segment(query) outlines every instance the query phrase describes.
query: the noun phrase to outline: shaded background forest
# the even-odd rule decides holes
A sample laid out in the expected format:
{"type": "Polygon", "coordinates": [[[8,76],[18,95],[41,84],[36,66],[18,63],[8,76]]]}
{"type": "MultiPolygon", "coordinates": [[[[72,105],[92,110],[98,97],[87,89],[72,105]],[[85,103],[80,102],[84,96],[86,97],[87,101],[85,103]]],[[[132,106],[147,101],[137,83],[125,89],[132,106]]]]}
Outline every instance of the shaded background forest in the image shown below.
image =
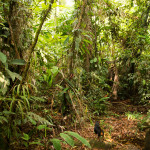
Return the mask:
{"type": "MultiPolygon", "coordinates": [[[[110,105],[114,108],[125,100],[130,108],[126,111],[131,111],[133,118],[142,115],[139,121],[138,129],[144,131],[150,127],[150,57],[150,19],[149,15],[150,11],[150,0],[126,0],[122,1],[114,0],[80,0],[70,1],[60,0],[56,1],[52,0],[1,0],[0,3],[0,107],[0,132],[2,149],[9,149],[11,146],[14,149],[27,149],[25,148],[35,149],[34,145],[38,145],[42,146],[47,150],[53,142],[54,148],[58,143],[58,139],[53,138],[66,129],[85,127],[86,122],[92,125],[95,120],[99,120],[104,116],[108,115],[110,110],[110,105]],[[131,109],[130,105],[137,106],[137,109],[131,109]],[[50,141],[45,138],[48,137],[50,141]]],[[[125,107],[120,107],[120,115],[125,113],[125,107]]],[[[86,142],[82,139],[83,144],[90,147],[86,142]]],[[[61,134],[62,138],[67,141],[64,137],[65,135],[61,134]]],[[[130,112],[126,116],[130,117],[130,112]]]]}

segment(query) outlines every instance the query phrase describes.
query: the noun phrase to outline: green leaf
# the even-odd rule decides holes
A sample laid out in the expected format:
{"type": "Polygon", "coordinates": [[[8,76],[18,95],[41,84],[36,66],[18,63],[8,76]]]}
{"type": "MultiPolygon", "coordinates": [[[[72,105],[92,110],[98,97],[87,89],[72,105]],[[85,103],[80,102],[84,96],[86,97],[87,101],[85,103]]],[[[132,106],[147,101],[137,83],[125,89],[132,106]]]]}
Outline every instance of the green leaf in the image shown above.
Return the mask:
{"type": "Polygon", "coordinates": [[[110,98],[111,97],[104,97],[100,98],[100,101],[104,101],[110,98]]]}
{"type": "Polygon", "coordinates": [[[38,142],[30,142],[29,145],[33,145],[34,144],[42,146],[44,146],[42,143],[38,142]]]}
{"type": "Polygon", "coordinates": [[[43,3],[41,4],[42,8],[43,9],[47,9],[48,6],[43,3]]]}
{"type": "Polygon", "coordinates": [[[57,66],[53,66],[51,70],[52,73],[54,77],[58,74],[58,67],[57,66]]]}
{"type": "Polygon", "coordinates": [[[23,110],[24,110],[22,105],[20,100],[19,102],[18,100],[18,108],[20,112],[22,115],[23,117],[23,110]]]}
{"type": "Polygon", "coordinates": [[[10,64],[19,65],[25,65],[26,64],[25,60],[21,59],[15,59],[11,61],[10,64]]]}
{"type": "Polygon", "coordinates": [[[15,74],[8,69],[6,70],[9,75],[12,79],[14,82],[15,78],[15,74]]]}
{"type": "Polygon", "coordinates": [[[97,58],[95,57],[93,61],[96,62],[97,62],[97,58]]]}
{"type": "Polygon", "coordinates": [[[27,149],[28,146],[28,142],[24,141],[23,142],[23,143],[27,149]]]}
{"type": "Polygon", "coordinates": [[[146,80],[143,79],[143,85],[146,85],[146,80]]]}
{"type": "Polygon", "coordinates": [[[65,39],[64,44],[65,46],[69,41],[69,36],[65,39]]]}
{"type": "Polygon", "coordinates": [[[6,122],[8,123],[8,119],[7,121],[6,117],[2,116],[0,116],[0,122],[2,125],[5,121],[6,122]]]}
{"type": "Polygon", "coordinates": [[[41,130],[46,128],[47,125],[41,125],[37,126],[37,129],[41,130]]]}
{"type": "Polygon", "coordinates": [[[93,63],[95,61],[91,60],[90,59],[90,63],[93,63]]]}
{"type": "Polygon", "coordinates": [[[85,39],[83,40],[87,43],[92,44],[92,41],[85,39]]]}
{"type": "Polygon", "coordinates": [[[3,114],[10,115],[15,115],[15,113],[10,111],[5,111],[7,110],[3,111],[3,114]]]}
{"type": "Polygon", "coordinates": [[[24,137],[20,137],[23,139],[27,141],[30,139],[29,135],[24,133],[23,134],[24,137]]]}
{"type": "Polygon", "coordinates": [[[32,118],[29,116],[27,116],[27,117],[32,124],[35,125],[36,125],[36,121],[32,118]]]}
{"type": "Polygon", "coordinates": [[[4,65],[6,63],[7,59],[6,55],[1,52],[0,53],[0,59],[4,65]]]}
{"type": "Polygon", "coordinates": [[[30,108],[30,103],[27,97],[25,96],[20,96],[24,101],[28,107],[29,110],[30,108]]]}
{"type": "Polygon", "coordinates": [[[18,74],[14,72],[16,78],[18,78],[21,82],[22,78],[19,74],[18,74]]]}
{"type": "Polygon", "coordinates": [[[22,77],[18,74],[14,72],[12,72],[8,69],[6,69],[7,72],[14,82],[15,78],[19,78],[17,79],[22,80],[22,77]]]}
{"type": "Polygon", "coordinates": [[[90,144],[89,143],[86,139],[82,137],[77,133],[69,131],[64,132],[78,139],[79,140],[85,145],[90,148],[91,148],[90,144]]]}
{"type": "MultiPolygon", "coordinates": [[[[20,83],[17,87],[17,95],[21,94],[20,93],[20,83]]],[[[24,92],[24,87],[23,90],[24,92]]]]}
{"type": "Polygon", "coordinates": [[[58,7],[57,3],[53,3],[52,7],[54,8],[58,7]]]}
{"type": "Polygon", "coordinates": [[[69,135],[62,133],[60,133],[60,135],[70,146],[74,147],[74,141],[69,135]]]}
{"type": "Polygon", "coordinates": [[[52,139],[51,138],[51,142],[52,142],[55,149],[57,150],[61,150],[61,144],[59,139],[54,139],[56,138],[52,139]]]}

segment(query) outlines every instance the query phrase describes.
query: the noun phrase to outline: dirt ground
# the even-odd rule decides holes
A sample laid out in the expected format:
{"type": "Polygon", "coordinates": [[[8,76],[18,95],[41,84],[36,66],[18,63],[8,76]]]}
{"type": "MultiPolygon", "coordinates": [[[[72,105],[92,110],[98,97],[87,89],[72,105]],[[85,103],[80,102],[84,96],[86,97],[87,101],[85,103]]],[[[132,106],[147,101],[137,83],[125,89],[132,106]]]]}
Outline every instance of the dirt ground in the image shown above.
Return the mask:
{"type": "MultiPolygon", "coordinates": [[[[80,135],[88,140],[92,148],[92,150],[110,150],[142,150],[144,147],[145,131],[143,131],[139,130],[138,125],[138,124],[142,119],[145,115],[149,108],[142,106],[137,106],[131,105],[129,100],[125,100],[127,101],[117,102],[112,102],[112,104],[109,108],[107,113],[107,117],[106,115],[102,116],[97,116],[97,117],[93,119],[93,124],[89,123],[91,122],[86,122],[83,128],[82,129],[80,128],[73,131],[77,132],[80,135]],[[97,135],[94,134],[94,119],[99,120],[100,122],[101,127],[104,131],[105,134],[103,138],[98,139],[97,135]],[[139,114],[139,118],[137,119],[130,116],[126,114],[128,112],[132,113],[136,112],[139,114]]],[[[83,145],[79,142],[76,142],[76,147],[72,148],[69,148],[69,146],[64,144],[62,147],[62,149],[84,150],[89,149],[83,145]]]]}

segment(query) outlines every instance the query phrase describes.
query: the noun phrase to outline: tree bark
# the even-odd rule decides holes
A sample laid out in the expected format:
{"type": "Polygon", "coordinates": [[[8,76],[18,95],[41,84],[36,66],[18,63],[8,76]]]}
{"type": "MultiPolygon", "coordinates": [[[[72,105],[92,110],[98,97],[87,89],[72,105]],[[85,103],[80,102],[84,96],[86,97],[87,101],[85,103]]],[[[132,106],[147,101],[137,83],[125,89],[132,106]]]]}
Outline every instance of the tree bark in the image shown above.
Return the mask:
{"type": "Polygon", "coordinates": [[[17,57],[17,59],[20,59],[20,54],[19,54],[17,46],[15,40],[13,31],[9,18],[7,16],[8,25],[9,23],[10,32],[12,40],[15,50],[17,57]]]}
{"type": "Polygon", "coordinates": [[[114,66],[115,68],[115,75],[113,85],[112,91],[113,95],[113,97],[116,101],[118,97],[118,95],[119,81],[119,78],[118,69],[116,65],[114,66]]]}

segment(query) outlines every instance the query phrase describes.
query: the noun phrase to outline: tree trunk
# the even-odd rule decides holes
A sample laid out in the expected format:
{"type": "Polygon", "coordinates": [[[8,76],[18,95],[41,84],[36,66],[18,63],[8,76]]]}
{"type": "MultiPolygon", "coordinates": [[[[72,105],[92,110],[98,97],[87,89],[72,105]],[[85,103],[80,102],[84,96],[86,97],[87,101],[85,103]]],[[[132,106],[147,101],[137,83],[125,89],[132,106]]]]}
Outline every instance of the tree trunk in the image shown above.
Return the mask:
{"type": "Polygon", "coordinates": [[[118,69],[116,65],[114,66],[115,68],[115,75],[112,89],[113,98],[116,100],[118,99],[118,94],[119,84],[119,80],[118,69]]]}
{"type": "Polygon", "coordinates": [[[45,20],[46,20],[47,15],[48,15],[51,10],[52,5],[54,2],[54,0],[51,0],[51,1],[48,8],[45,13],[42,19],[39,27],[37,31],[33,42],[29,48],[29,55],[27,63],[25,67],[25,69],[23,73],[22,78],[21,85],[26,79],[27,75],[30,65],[30,60],[33,52],[38,40],[39,35],[45,20]]]}

